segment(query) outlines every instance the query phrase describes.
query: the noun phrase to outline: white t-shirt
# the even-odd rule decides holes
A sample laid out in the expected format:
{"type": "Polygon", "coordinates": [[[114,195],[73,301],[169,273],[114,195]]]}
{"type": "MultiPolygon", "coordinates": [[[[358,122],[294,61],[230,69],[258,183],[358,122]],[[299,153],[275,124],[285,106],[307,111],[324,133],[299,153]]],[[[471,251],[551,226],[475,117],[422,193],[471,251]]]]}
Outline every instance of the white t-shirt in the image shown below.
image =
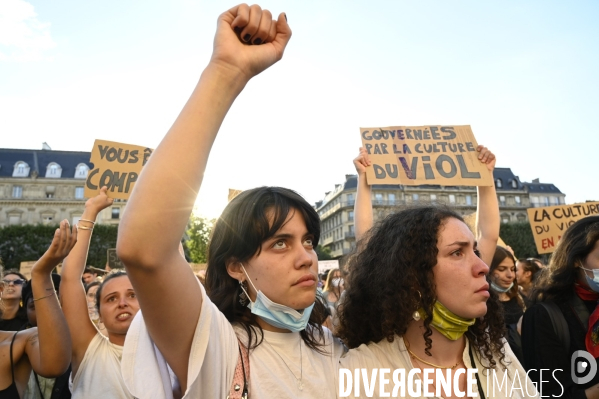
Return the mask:
{"type": "MultiPolygon", "coordinates": [[[[250,397],[263,399],[274,398],[336,398],[338,361],[343,352],[343,345],[334,338],[329,330],[325,329],[325,356],[305,346],[299,333],[277,333],[264,331],[264,342],[249,352],[250,372],[250,397]],[[297,386],[300,377],[303,384],[303,391],[297,386]]],[[[203,298],[201,312],[193,338],[188,369],[188,389],[183,398],[226,398],[229,393],[239,355],[237,333],[242,341],[246,340],[245,330],[238,326],[234,328],[205,294],[204,288],[200,285],[203,298]]],[[[141,311],[134,318],[127,335],[123,352],[122,373],[127,386],[134,396],[146,399],[172,399],[177,380],[149,336],[141,311]]]]}
{"type": "Polygon", "coordinates": [[[133,396],[128,392],[121,374],[121,358],[124,347],[110,343],[109,339],[98,332],[91,341],[86,351],[83,359],[74,378],[71,374],[72,382],[72,399],[104,398],[133,399],[133,396]]]}
{"type": "MultiPolygon", "coordinates": [[[[393,375],[395,369],[404,369],[405,380],[405,397],[413,397],[420,398],[437,396],[432,395],[424,396],[424,389],[418,389],[417,384],[421,383],[423,375],[419,373],[415,375],[414,379],[419,381],[412,384],[412,389],[416,392],[420,391],[422,395],[410,395],[408,388],[410,370],[414,368],[409,354],[401,337],[395,336],[394,342],[389,342],[385,339],[377,343],[364,344],[351,350],[340,359],[340,372],[347,368],[352,375],[352,384],[355,384],[355,369],[365,369],[368,383],[374,382],[374,388],[371,396],[367,396],[363,380],[362,371],[359,372],[361,377],[359,395],[355,395],[354,386],[346,397],[355,398],[367,398],[393,397],[393,390],[395,386],[393,375]],[[380,369],[387,369],[391,370],[383,376],[389,383],[383,382],[384,391],[380,392],[380,369]],[[377,374],[373,380],[373,369],[377,369],[377,374]]],[[[485,357],[481,362],[480,354],[473,347],[474,366],[472,366],[469,353],[469,343],[467,339],[462,361],[467,367],[478,369],[478,376],[486,398],[538,398],[538,392],[507,343],[504,341],[505,361],[507,365],[507,374],[504,381],[505,372],[501,366],[497,357],[493,358],[499,365],[495,371],[488,375],[482,364],[488,364],[485,357]]],[[[344,391],[348,388],[348,377],[344,376],[342,380],[344,391]]],[[[477,385],[475,381],[471,390],[478,396],[477,385]]],[[[399,373],[396,380],[402,380],[399,373]]],[[[398,391],[397,397],[401,397],[401,391],[398,391]]],[[[430,378],[435,382],[433,373],[430,378]]]]}

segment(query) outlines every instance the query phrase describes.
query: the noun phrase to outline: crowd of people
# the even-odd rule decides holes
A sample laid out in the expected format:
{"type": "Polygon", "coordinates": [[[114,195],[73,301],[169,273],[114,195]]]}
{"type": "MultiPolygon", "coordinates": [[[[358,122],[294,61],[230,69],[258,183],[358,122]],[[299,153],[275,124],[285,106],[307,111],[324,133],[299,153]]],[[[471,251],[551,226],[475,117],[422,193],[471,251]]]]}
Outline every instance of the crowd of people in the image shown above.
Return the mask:
{"type": "MultiPolygon", "coordinates": [[[[135,186],[119,228],[117,254],[127,268],[99,277],[85,265],[97,214],[112,204],[105,187],[87,202],[77,227],[61,221],[48,250],[33,267],[31,280],[13,270],[2,274],[0,333],[0,398],[275,398],[339,398],[341,369],[361,370],[369,375],[376,369],[414,371],[437,370],[453,372],[456,389],[467,392],[467,370],[476,369],[476,395],[483,397],[540,397],[599,398],[599,375],[581,384],[571,378],[571,356],[581,349],[599,358],[599,217],[589,216],[573,224],[562,237],[547,267],[536,258],[518,258],[511,249],[498,246],[500,217],[495,187],[478,187],[477,220],[472,232],[460,214],[446,205],[420,204],[397,210],[375,224],[366,174],[372,163],[363,147],[354,161],[358,179],[355,213],[356,249],[342,270],[334,269],[319,277],[316,250],[320,237],[320,220],[314,208],[294,190],[278,187],[260,187],[244,191],[230,201],[212,230],[205,276],[196,277],[180,250],[180,243],[199,190],[212,145],[229,108],[251,78],[279,61],[292,34],[285,13],[273,20],[271,13],[256,6],[238,5],[219,16],[212,57],[183,110],[150,159],[135,186]],[[519,389],[489,392],[493,377],[519,389]],[[555,379],[543,375],[542,369],[554,370],[555,379]],[[51,272],[62,261],[60,277],[51,272]]],[[[496,161],[494,153],[482,145],[476,148],[479,160],[492,173],[496,161]]],[[[421,378],[417,382],[435,392],[435,381],[421,378]]],[[[383,390],[381,379],[374,381],[375,396],[383,390]]],[[[364,397],[365,391],[351,390],[349,397],[364,397]]]]}

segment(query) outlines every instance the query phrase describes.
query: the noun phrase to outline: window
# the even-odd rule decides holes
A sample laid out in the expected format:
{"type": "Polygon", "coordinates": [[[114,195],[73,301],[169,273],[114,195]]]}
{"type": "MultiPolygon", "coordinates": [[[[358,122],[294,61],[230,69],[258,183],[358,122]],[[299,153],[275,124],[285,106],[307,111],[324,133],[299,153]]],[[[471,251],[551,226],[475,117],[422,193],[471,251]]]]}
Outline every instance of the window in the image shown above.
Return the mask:
{"type": "Polygon", "coordinates": [[[499,201],[500,205],[505,205],[506,203],[506,197],[502,195],[503,196],[499,196],[499,201]]]}
{"type": "Polygon", "coordinates": [[[348,221],[354,221],[354,211],[349,211],[348,214],[348,221]]]}
{"type": "Polygon", "coordinates": [[[500,179],[496,179],[496,187],[498,188],[502,188],[502,180],[500,179]]]}
{"type": "Polygon", "coordinates": [[[388,200],[390,205],[395,205],[395,203],[396,199],[395,194],[388,194],[388,200]]]}
{"type": "Polygon", "coordinates": [[[419,194],[415,193],[411,195],[413,196],[412,197],[413,201],[418,201],[419,199],[419,194]]]}
{"type": "Polygon", "coordinates": [[[551,195],[550,200],[551,205],[558,205],[559,203],[559,201],[557,197],[553,196],[552,197],[551,195]]]}
{"type": "Polygon", "coordinates": [[[72,225],[77,225],[81,218],[81,216],[74,216],[72,219],[72,225]]]}
{"type": "Polygon", "coordinates": [[[54,196],[54,194],[52,193],[46,193],[46,198],[53,198],[54,196]]]}
{"type": "Polygon", "coordinates": [[[15,198],[22,198],[22,186],[13,186],[12,197],[15,198]]]}
{"type": "Polygon", "coordinates": [[[515,196],[514,199],[515,199],[515,203],[518,205],[522,204],[521,203],[521,199],[520,196],[515,196]]]}
{"type": "Polygon", "coordinates": [[[517,179],[516,181],[515,179],[511,181],[511,184],[512,188],[516,189],[518,188],[518,184],[517,179]]]}
{"type": "Polygon", "coordinates": [[[20,217],[22,217],[18,214],[12,214],[10,215],[9,216],[9,223],[10,225],[19,224],[20,222],[20,217]]]}
{"type": "Polygon", "coordinates": [[[49,213],[43,213],[41,216],[43,225],[44,224],[51,224],[54,218],[54,213],[48,212],[49,213]]]}
{"type": "Polygon", "coordinates": [[[451,204],[455,204],[456,202],[456,198],[454,194],[450,194],[449,197],[449,201],[451,204]]]}
{"type": "Polygon", "coordinates": [[[436,202],[437,198],[437,195],[435,194],[431,194],[430,197],[431,202],[434,202],[432,203],[436,202]]]}
{"type": "Polygon", "coordinates": [[[62,173],[62,168],[57,163],[53,162],[47,166],[46,173],[46,178],[60,178],[62,173]]]}
{"type": "Polygon", "coordinates": [[[28,177],[30,168],[28,164],[22,161],[19,161],[15,164],[12,177],[28,177]]]}
{"type": "Polygon", "coordinates": [[[354,197],[352,193],[348,194],[347,193],[347,197],[348,205],[353,205],[354,203],[354,197]]]}
{"type": "Polygon", "coordinates": [[[350,236],[354,236],[355,234],[354,229],[354,225],[350,225],[348,226],[349,230],[349,234],[350,236]]]}
{"type": "Polygon", "coordinates": [[[75,198],[78,199],[83,199],[84,197],[84,187],[76,187],[75,190],[75,198]]]}
{"type": "Polygon", "coordinates": [[[545,196],[543,198],[542,196],[543,202],[543,203],[545,206],[549,206],[550,205],[549,201],[549,197],[545,196]]]}
{"type": "Polygon", "coordinates": [[[472,196],[470,195],[466,195],[466,204],[468,205],[472,205],[472,196]]]}
{"type": "Polygon", "coordinates": [[[89,168],[85,163],[81,163],[77,165],[74,178],[86,179],[89,168]]]}
{"type": "Polygon", "coordinates": [[[119,219],[120,215],[120,208],[116,207],[114,208],[112,208],[112,219],[119,219]]]}
{"type": "Polygon", "coordinates": [[[507,214],[502,214],[501,217],[502,223],[509,223],[510,219],[510,216],[507,214]]]}
{"type": "Polygon", "coordinates": [[[375,193],[375,203],[378,204],[382,204],[383,200],[383,195],[381,193],[377,193],[376,195],[375,193]]]}

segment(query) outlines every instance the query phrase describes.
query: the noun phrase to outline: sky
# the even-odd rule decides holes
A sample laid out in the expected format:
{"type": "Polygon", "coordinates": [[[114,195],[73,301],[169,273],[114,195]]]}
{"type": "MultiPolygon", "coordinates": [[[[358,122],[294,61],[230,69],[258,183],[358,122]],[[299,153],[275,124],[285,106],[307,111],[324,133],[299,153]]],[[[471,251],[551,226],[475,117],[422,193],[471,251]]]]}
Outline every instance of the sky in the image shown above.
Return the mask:
{"type": "MultiPolygon", "coordinates": [[[[599,137],[596,126],[599,86],[599,1],[512,1],[382,0],[354,1],[272,0],[259,3],[263,8],[287,14],[293,34],[282,61],[251,80],[229,111],[214,145],[197,204],[199,214],[215,218],[226,205],[228,188],[246,189],[262,185],[277,185],[296,189],[312,204],[345,180],[345,174],[355,173],[352,161],[361,145],[359,128],[376,126],[471,125],[478,143],[486,145],[497,155],[497,167],[509,167],[523,182],[535,179],[556,185],[566,196],[567,204],[599,199],[597,164],[599,137]]],[[[156,148],[186,101],[210,58],[217,16],[236,3],[223,1],[157,0],[84,2],[71,0],[36,1],[0,0],[0,148],[40,148],[45,141],[55,150],[91,151],[95,138],[156,148]]]]}

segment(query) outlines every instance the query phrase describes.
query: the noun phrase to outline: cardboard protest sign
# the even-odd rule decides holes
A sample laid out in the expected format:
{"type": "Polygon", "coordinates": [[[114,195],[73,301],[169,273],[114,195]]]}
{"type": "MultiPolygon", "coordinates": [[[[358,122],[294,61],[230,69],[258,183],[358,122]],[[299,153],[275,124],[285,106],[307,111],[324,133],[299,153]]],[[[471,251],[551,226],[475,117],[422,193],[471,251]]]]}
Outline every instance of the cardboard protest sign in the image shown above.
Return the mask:
{"type": "Polygon", "coordinates": [[[456,186],[493,186],[493,178],[487,167],[478,160],[477,143],[470,126],[399,126],[383,128],[360,128],[363,147],[367,150],[373,165],[367,169],[367,181],[369,185],[378,184],[392,184],[415,185],[432,184],[456,186]]]}
{"type": "Polygon", "coordinates": [[[84,191],[84,197],[89,198],[99,194],[101,187],[108,186],[108,195],[110,198],[123,199],[128,199],[143,167],[147,162],[153,150],[149,148],[145,147],[101,140],[95,140],[90,160],[95,166],[88,173],[84,191]]]}
{"type": "Polygon", "coordinates": [[[561,237],[570,225],[587,216],[599,215],[599,202],[588,202],[578,204],[553,206],[527,209],[529,220],[533,233],[537,250],[539,254],[552,253],[561,237]]]}
{"type": "Polygon", "coordinates": [[[107,270],[120,269],[124,269],[124,265],[118,257],[116,251],[116,249],[108,249],[107,252],[107,270]]]}
{"type": "Polygon", "coordinates": [[[229,202],[233,199],[238,195],[242,193],[243,191],[244,190],[230,189],[229,188],[228,197],[228,202],[229,202]]]}
{"type": "Polygon", "coordinates": [[[318,264],[318,273],[323,273],[328,270],[336,268],[339,268],[339,261],[337,260],[326,260],[320,261],[319,259],[318,264]]]}
{"type": "Polygon", "coordinates": [[[35,264],[38,261],[24,261],[20,263],[20,268],[19,272],[22,274],[29,280],[31,279],[31,274],[32,268],[35,264]]]}

